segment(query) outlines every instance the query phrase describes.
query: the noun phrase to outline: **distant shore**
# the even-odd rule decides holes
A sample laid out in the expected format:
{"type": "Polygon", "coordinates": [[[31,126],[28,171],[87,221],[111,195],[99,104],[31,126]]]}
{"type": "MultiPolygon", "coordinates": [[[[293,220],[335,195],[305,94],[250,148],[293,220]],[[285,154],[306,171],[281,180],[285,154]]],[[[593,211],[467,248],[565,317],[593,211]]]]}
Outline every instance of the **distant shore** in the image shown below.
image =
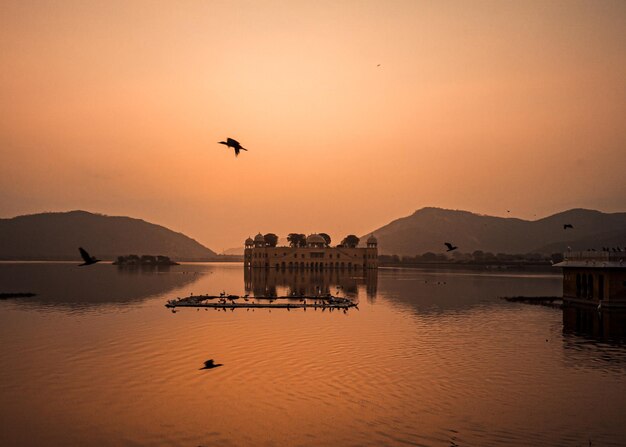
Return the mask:
{"type": "MultiPolygon", "coordinates": [[[[0,257],[0,262],[10,263],[11,262],[76,262],[78,263],[83,262],[75,256],[47,257],[43,255],[38,257],[20,258],[6,258],[0,257]]],[[[175,260],[179,263],[184,262],[243,262],[243,256],[229,255],[218,255],[218,257],[212,258],[180,258],[175,260]]],[[[112,263],[116,261],[116,256],[102,256],[102,261],[112,263]]]]}
{"type": "Polygon", "coordinates": [[[520,271],[520,270],[553,272],[558,273],[560,269],[555,268],[549,263],[516,263],[496,264],[474,263],[433,262],[414,263],[392,262],[380,262],[379,267],[415,268],[425,269],[426,268],[435,269],[458,270],[472,270],[495,271],[504,271],[511,270],[520,271]]]}

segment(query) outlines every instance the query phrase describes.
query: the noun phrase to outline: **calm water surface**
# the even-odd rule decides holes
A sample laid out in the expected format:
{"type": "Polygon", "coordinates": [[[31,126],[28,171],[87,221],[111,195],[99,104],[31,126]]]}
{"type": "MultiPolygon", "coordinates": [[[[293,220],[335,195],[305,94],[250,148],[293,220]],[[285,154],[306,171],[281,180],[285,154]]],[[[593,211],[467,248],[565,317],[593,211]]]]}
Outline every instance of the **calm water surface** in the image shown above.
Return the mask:
{"type": "Polygon", "coordinates": [[[419,445],[424,446],[589,446],[626,445],[626,343],[565,327],[562,310],[501,301],[499,295],[560,295],[560,274],[498,273],[404,269],[379,269],[377,276],[345,273],[292,274],[277,272],[244,274],[241,264],[186,264],[163,271],[121,270],[105,263],[86,268],[60,263],[0,264],[0,290],[37,292],[37,297],[0,301],[0,446],[70,445],[291,446],[419,445]],[[185,309],[174,314],[163,306],[167,299],[192,293],[244,293],[336,291],[339,284],[343,293],[359,300],[359,309],[346,312],[287,310],[224,311],[185,309]],[[225,365],[214,370],[198,370],[209,357],[225,365]]]}

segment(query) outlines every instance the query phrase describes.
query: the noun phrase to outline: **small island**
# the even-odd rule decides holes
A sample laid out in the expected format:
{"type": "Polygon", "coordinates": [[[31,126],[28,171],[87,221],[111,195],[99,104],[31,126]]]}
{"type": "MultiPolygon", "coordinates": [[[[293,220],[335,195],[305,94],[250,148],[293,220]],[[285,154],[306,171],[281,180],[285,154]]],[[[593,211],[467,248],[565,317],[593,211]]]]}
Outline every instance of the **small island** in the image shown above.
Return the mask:
{"type": "Polygon", "coordinates": [[[165,266],[180,265],[176,262],[172,261],[169,257],[160,255],[155,256],[151,255],[144,255],[140,256],[132,254],[125,256],[118,256],[116,260],[113,263],[113,265],[124,266],[165,266]]]}

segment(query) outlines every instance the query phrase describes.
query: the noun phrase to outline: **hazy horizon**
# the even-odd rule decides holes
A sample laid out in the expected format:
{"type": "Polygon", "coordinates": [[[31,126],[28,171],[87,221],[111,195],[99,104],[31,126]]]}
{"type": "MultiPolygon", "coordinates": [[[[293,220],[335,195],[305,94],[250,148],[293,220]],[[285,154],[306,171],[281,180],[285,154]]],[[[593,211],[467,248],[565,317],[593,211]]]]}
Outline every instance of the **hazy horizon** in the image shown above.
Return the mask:
{"type": "MultiPolygon", "coordinates": [[[[450,211],[467,212],[483,216],[519,219],[530,222],[544,219],[560,213],[574,210],[575,209],[564,210],[544,216],[535,216],[529,219],[525,219],[513,216],[493,216],[476,213],[470,210],[450,209],[445,209],[438,207],[427,206],[406,215],[395,217],[379,227],[370,229],[373,232],[399,219],[405,218],[425,209],[438,209],[446,211],[450,211]]],[[[0,216],[0,219],[11,219],[17,217],[23,217],[33,215],[52,213],[88,212],[92,214],[113,217],[128,217],[134,219],[139,219],[152,224],[165,226],[158,222],[153,222],[134,216],[123,216],[94,212],[87,210],[68,210],[66,211],[46,211],[39,213],[29,213],[24,215],[20,215],[7,217],[0,216]]],[[[164,226],[170,230],[182,233],[187,236],[219,254],[226,251],[236,249],[236,250],[243,249],[244,245],[244,239],[248,237],[253,237],[256,235],[251,233],[240,241],[232,246],[218,249],[203,243],[192,234],[188,234],[175,228],[170,228],[164,226]]],[[[337,244],[348,234],[329,234],[332,240],[332,244],[337,244]]],[[[279,237],[279,245],[288,245],[287,238],[288,233],[283,234],[277,234],[279,237]]],[[[274,231],[270,229],[266,231],[260,231],[261,234],[266,234],[274,231]]],[[[365,236],[368,232],[356,233],[360,236],[365,236]]],[[[612,214],[601,210],[591,210],[598,211],[608,214],[612,214]]],[[[298,232],[297,228],[289,231],[292,232],[298,232]]],[[[618,211],[615,213],[626,213],[626,211],[618,211]]],[[[319,233],[324,231],[315,230],[319,233]]],[[[574,208],[578,210],[583,208],[574,208]]]]}
{"type": "Polygon", "coordinates": [[[244,238],[257,233],[327,232],[335,239],[350,233],[360,235],[428,206],[533,220],[573,208],[589,208],[607,212],[626,212],[626,127],[626,3],[617,1],[442,2],[408,1],[382,2],[162,2],[40,2],[4,1],[0,9],[0,217],[78,209],[142,219],[184,233],[217,252],[241,245],[244,238]],[[235,158],[232,150],[216,143],[234,137],[250,150],[235,158]]]}

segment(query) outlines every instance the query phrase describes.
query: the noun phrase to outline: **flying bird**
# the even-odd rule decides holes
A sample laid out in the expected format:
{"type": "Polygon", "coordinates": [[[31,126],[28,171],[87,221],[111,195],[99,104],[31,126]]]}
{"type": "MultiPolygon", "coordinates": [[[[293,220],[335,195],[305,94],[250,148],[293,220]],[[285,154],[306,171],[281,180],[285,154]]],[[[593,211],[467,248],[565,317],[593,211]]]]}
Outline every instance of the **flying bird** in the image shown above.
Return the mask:
{"type": "Polygon", "coordinates": [[[572,224],[564,224],[563,227],[564,231],[565,230],[569,228],[573,229],[574,228],[572,224]]]}
{"type": "Polygon", "coordinates": [[[446,245],[448,249],[447,248],[447,252],[449,252],[457,249],[458,248],[457,246],[453,246],[451,243],[447,242],[445,242],[444,245],[446,245]]]}
{"type": "Polygon", "coordinates": [[[91,265],[101,261],[98,259],[94,256],[90,256],[88,252],[84,249],[81,247],[79,247],[79,251],[84,261],[84,263],[83,264],[79,264],[79,266],[91,265]]]}
{"type": "Polygon", "coordinates": [[[233,148],[235,152],[235,156],[238,156],[241,150],[243,150],[247,151],[247,149],[241,146],[241,144],[236,140],[231,138],[227,138],[227,140],[218,142],[219,144],[223,144],[227,146],[227,147],[231,147],[233,148]]]}
{"type": "Polygon", "coordinates": [[[201,370],[208,369],[212,369],[221,366],[223,366],[223,364],[216,364],[213,359],[210,359],[204,362],[204,367],[202,368],[199,369],[201,370]]]}

